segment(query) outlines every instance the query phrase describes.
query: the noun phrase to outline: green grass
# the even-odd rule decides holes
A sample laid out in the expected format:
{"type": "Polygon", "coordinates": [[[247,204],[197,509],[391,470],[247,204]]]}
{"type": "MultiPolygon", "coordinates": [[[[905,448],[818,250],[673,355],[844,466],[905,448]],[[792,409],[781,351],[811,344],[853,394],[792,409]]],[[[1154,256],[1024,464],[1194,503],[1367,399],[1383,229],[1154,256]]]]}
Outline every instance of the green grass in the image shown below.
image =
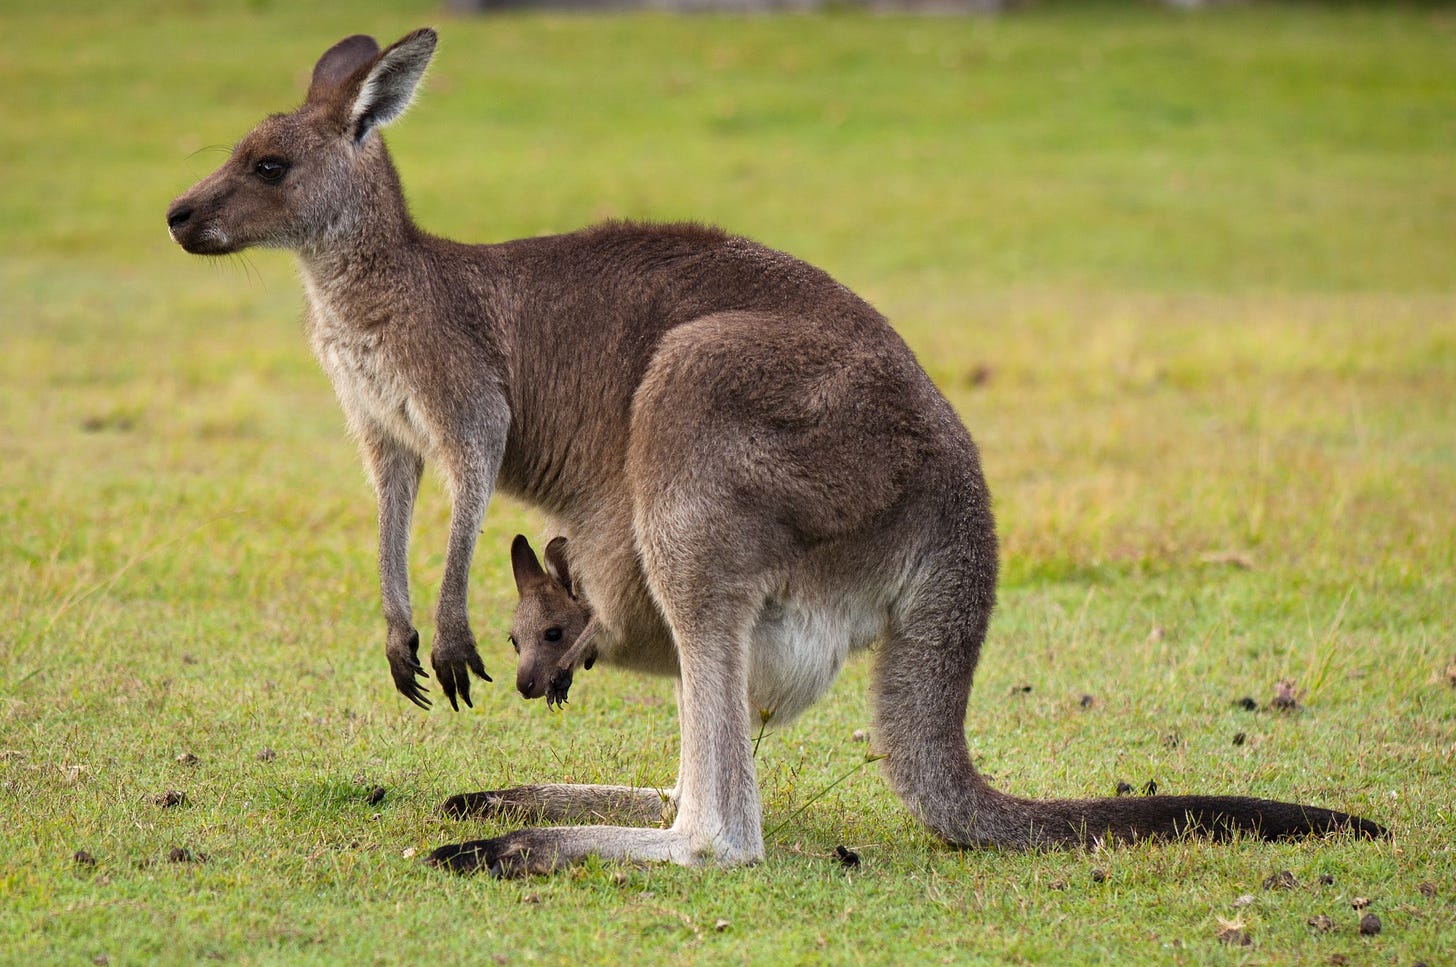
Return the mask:
{"type": "MultiPolygon", "coordinates": [[[[378,1],[340,14],[319,3],[7,4],[0,16],[0,171],[0,910],[0,962],[246,962],[908,961],[1443,962],[1456,950],[1456,689],[1449,684],[1456,582],[1456,16],[1438,7],[1250,5],[1184,15],[1152,6],[1043,5],[1004,19],[515,17],[445,22],[431,3],[378,1]],[[1147,845],[1097,854],[951,851],[908,818],[851,735],[868,724],[866,662],[854,663],[825,702],[760,745],[769,862],[735,871],[587,866],[554,878],[504,883],[439,875],[407,854],[508,827],[446,821],[432,810],[447,794],[537,779],[671,783],[677,743],[671,684],[598,668],[579,680],[566,713],[518,700],[510,686],[508,537],[540,520],[501,500],[491,510],[476,563],[472,611],[495,687],[483,687],[474,712],[421,714],[394,693],[386,671],[372,557],[373,502],[335,404],[298,328],[301,297],[288,257],[271,252],[216,263],[187,257],[165,239],[163,209],[262,114],[296,104],[318,52],[359,29],[390,39],[426,21],[442,26],[443,45],[422,102],[389,135],[418,219],[432,230],[481,241],[570,228],[604,216],[710,219],[823,265],[890,315],[977,435],[1003,527],[1006,579],[967,724],[981,767],[1019,794],[1104,795],[1121,779],[1171,792],[1236,791],[1345,807],[1393,827],[1391,843],[1147,845]],[[1299,715],[1238,711],[1235,698],[1269,699],[1284,676],[1305,691],[1299,715]],[[1368,896],[1385,929],[1360,938],[1351,897],[1368,896]],[[1252,947],[1220,945],[1221,920],[1242,922],[1252,947]],[[839,843],[861,850],[864,867],[847,873],[832,858],[839,843]],[[1265,892],[1263,878],[1286,868],[1301,887],[1265,892]],[[207,856],[205,863],[168,863],[176,846],[207,856]],[[166,789],[186,791],[185,807],[156,806],[166,789]]],[[[416,608],[425,623],[441,572],[448,503],[433,478],[422,497],[413,556],[416,608]]]]}

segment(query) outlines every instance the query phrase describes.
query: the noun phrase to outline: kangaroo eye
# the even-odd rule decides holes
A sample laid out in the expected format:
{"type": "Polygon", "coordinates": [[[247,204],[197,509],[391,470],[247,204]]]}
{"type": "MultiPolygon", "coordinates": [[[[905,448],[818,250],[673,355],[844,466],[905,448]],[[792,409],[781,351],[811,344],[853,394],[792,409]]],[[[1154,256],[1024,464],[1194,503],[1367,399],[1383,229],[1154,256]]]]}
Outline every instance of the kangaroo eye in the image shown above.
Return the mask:
{"type": "Polygon", "coordinates": [[[545,640],[552,643],[559,642],[562,638],[562,629],[558,627],[553,627],[547,629],[544,633],[545,640]]]}
{"type": "Polygon", "coordinates": [[[281,159],[271,158],[265,158],[255,165],[255,172],[264,182],[276,183],[285,175],[289,168],[289,164],[281,159]]]}

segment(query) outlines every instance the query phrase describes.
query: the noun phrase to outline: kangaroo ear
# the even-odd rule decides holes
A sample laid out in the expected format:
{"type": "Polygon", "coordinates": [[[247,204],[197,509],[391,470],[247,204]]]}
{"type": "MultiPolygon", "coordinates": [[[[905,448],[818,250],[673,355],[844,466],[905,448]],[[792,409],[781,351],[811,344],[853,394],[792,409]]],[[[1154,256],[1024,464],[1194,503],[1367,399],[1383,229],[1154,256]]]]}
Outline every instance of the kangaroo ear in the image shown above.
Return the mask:
{"type": "Polygon", "coordinates": [[[315,66],[307,98],[310,102],[320,102],[337,94],[357,72],[373,61],[380,49],[374,38],[364,35],[354,35],[344,39],[325,52],[315,66]]]}
{"type": "Polygon", "coordinates": [[[409,34],[379,54],[361,80],[348,112],[347,128],[356,142],[361,142],[374,127],[387,125],[402,115],[409,106],[436,48],[437,35],[433,29],[422,28],[409,34]]]}
{"type": "Polygon", "coordinates": [[[548,578],[526,537],[522,535],[516,535],[511,546],[511,558],[514,577],[518,592],[524,598],[534,585],[548,578]]]}
{"type": "Polygon", "coordinates": [[[574,584],[566,554],[567,537],[559,536],[550,541],[546,547],[544,553],[546,567],[551,576],[564,587],[569,596],[575,597],[574,584]]]}

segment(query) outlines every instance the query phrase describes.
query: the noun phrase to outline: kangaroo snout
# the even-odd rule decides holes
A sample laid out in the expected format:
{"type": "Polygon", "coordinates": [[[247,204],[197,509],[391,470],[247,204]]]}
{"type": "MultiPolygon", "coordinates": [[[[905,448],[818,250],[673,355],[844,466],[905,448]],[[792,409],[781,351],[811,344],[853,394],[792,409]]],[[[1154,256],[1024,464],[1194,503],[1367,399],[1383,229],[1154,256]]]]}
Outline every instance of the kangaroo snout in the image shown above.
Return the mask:
{"type": "Polygon", "coordinates": [[[166,214],[169,236],[173,242],[178,244],[186,250],[195,254],[203,254],[193,249],[196,224],[194,220],[195,207],[191,201],[185,197],[175,200],[168,208],[166,214]]]}
{"type": "Polygon", "coordinates": [[[199,214],[199,204],[194,200],[197,192],[191,192],[171,202],[166,213],[169,237],[190,254],[210,255],[225,254],[233,249],[228,243],[227,234],[203,213],[199,214]]]}
{"type": "Polygon", "coordinates": [[[179,200],[170,206],[166,215],[169,232],[172,232],[190,219],[193,213],[193,209],[190,204],[179,200]]]}
{"type": "Polygon", "coordinates": [[[525,699],[533,699],[541,697],[545,691],[545,682],[541,681],[539,689],[537,679],[541,677],[534,674],[533,670],[522,669],[518,674],[516,687],[525,699]]]}

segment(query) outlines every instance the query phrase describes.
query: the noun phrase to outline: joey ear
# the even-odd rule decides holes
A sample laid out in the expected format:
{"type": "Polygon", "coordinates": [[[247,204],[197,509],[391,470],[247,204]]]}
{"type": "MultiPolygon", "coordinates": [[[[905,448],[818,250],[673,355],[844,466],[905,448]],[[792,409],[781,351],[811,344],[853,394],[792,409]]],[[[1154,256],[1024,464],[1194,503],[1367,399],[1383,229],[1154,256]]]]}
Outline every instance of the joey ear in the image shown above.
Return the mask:
{"type": "Polygon", "coordinates": [[[538,560],[526,537],[522,535],[516,535],[511,546],[511,558],[514,577],[518,593],[524,598],[532,586],[548,577],[538,560]]]}
{"type": "Polygon", "coordinates": [[[432,28],[422,28],[409,34],[378,54],[358,85],[347,113],[347,129],[357,143],[376,127],[387,125],[402,115],[409,106],[436,48],[437,34],[432,28]]]}
{"type": "Polygon", "coordinates": [[[381,50],[374,38],[362,34],[348,37],[336,44],[323,54],[314,69],[307,97],[309,102],[319,102],[337,95],[355,73],[373,61],[381,50]]]}
{"type": "Polygon", "coordinates": [[[567,537],[559,536],[550,541],[546,547],[544,553],[546,567],[551,576],[562,585],[569,595],[575,598],[574,584],[566,554],[567,537]]]}

